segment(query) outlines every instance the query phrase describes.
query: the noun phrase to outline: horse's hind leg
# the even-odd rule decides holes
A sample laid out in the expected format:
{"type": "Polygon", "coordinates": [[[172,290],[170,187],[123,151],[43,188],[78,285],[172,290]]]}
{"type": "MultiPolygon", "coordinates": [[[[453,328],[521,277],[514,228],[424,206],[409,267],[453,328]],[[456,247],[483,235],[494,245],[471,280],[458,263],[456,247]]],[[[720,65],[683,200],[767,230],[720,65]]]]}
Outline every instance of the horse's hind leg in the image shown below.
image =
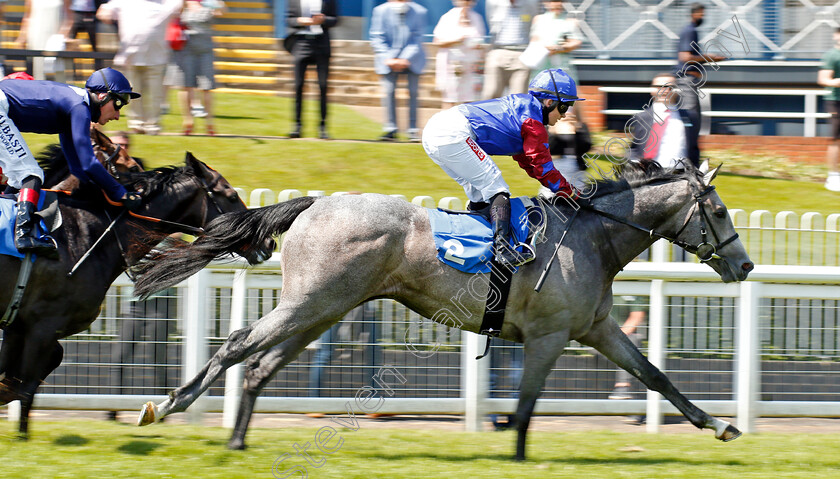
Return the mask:
{"type": "Polygon", "coordinates": [[[671,402],[692,424],[699,428],[714,429],[716,438],[725,441],[730,441],[740,436],[741,432],[728,422],[712,417],[697,407],[678,391],[665,374],[648,361],[646,357],[637,349],[612,318],[607,318],[601,321],[597,321],[587,335],[577,339],[582,343],[593,347],[617,365],[636,377],[650,389],[658,392],[671,402]]]}
{"type": "Polygon", "coordinates": [[[340,319],[355,304],[348,304],[346,308],[335,303],[329,305],[332,309],[325,311],[304,302],[298,303],[294,306],[289,306],[290,300],[282,298],[280,305],[268,314],[249,326],[233,332],[197,375],[186,384],[169,393],[169,398],[159,405],[155,406],[150,402],[143,406],[137,425],[141,426],[150,424],[172,413],[184,411],[228,368],[257,352],[270,347],[311,328],[318,327],[328,327],[340,319]]]}
{"type": "Polygon", "coordinates": [[[245,438],[256,400],[262,390],[270,381],[275,374],[289,363],[295,360],[309,343],[321,336],[331,325],[321,325],[289,339],[273,347],[254,356],[250,359],[245,372],[244,383],[235,425],[228,445],[228,449],[245,449],[245,438]]]}
{"type": "Polygon", "coordinates": [[[522,379],[520,385],[520,395],[515,416],[515,422],[517,433],[516,455],[515,459],[520,461],[525,459],[525,448],[527,431],[536,402],[542,391],[546,379],[557,359],[562,353],[568,341],[568,331],[562,331],[544,335],[536,338],[526,338],[524,342],[525,354],[522,379]]]}

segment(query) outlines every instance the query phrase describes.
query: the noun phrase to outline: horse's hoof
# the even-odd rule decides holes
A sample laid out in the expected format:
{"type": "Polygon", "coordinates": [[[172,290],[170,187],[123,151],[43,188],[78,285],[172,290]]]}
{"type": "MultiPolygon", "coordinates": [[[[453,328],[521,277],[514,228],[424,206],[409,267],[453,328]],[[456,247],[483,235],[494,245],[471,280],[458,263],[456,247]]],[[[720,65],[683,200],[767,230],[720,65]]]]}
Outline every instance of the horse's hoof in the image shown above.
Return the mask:
{"type": "Polygon", "coordinates": [[[138,426],[143,426],[151,424],[155,422],[156,418],[157,408],[153,402],[149,401],[143,405],[137,423],[138,426]]]}
{"type": "Polygon", "coordinates": [[[238,442],[230,441],[226,447],[230,450],[245,450],[247,447],[245,443],[243,442],[238,442]]]}
{"type": "Polygon", "coordinates": [[[716,438],[722,441],[727,442],[731,441],[741,436],[743,434],[738,429],[730,424],[726,426],[726,427],[722,433],[716,436],[716,438]]]}

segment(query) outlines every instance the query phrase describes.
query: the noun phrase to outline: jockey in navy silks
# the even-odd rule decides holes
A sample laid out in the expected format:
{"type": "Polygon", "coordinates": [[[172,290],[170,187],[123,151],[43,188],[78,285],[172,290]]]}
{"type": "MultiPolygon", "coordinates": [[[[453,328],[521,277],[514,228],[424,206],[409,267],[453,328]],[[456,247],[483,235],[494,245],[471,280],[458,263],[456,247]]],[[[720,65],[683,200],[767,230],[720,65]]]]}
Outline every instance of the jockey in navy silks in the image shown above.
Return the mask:
{"type": "Polygon", "coordinates": [[[37,236],[35,212],[44,176],[42,171],[23,138],[21,132],[57,134],[71,173],[83,181],[93,182],[103,190],[110,202],[134,209],[141,205],[141,197],[136,193],[126,191],[95,158],[90,139],[90,122],[94,121],[102,125],[119,117],[119,110],[133,98],[141,97],[139,93],[133,92],[127,78],[111,67],[95,71],[86,82],[85,89],[57,82],[12,79],[0,81],[0,167],[8,180],[9,188],[19,191],[16,213],[14,241],[18,251],[57,258],[57,247],[54,240],[48,236],[37,236]]]}
{"type": "Polygon", "coordinates": [[[522,244],[524,251],[519,254],[511,248],[509,187],[503,179],[500,171],[489,155],[511,155],[528,174],[554,193],[576,198],[580,195],[554,167],[548,145],[548,134],[546,126],[556,123],[576,101],[585,100],[578,97],[575,81],[561,69],[548,69],[537,74],[529,85],[529,93],[514,94],[494,99],[459,105],[435,114],[424,128],[422,139],[423,147],[432,160],[463,187],[471,204],[489,203],[491,224],[494,235],[494,255],[497,263],[518,266],[534,259],[535,255],[529,245],[522,244]]]}

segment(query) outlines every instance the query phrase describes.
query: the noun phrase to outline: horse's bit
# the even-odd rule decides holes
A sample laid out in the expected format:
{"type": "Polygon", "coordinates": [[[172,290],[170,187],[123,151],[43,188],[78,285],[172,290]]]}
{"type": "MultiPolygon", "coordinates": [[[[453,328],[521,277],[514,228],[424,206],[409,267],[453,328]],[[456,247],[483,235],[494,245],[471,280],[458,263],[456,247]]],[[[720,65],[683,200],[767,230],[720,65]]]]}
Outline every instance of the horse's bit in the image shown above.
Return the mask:
{"type": "Polygon", "coordinates": [[[604,211],[598,210],[590,206],[584,206],[591,211],[605,217],[649,234],[651,238],[661,238],[681,247],[690,253],[695,254],[701,262],[707,262],[715,258],[719,258],[717,251],[734,241],[739,237],[737,232],[724,241],[720,240],[718,235],[712,225],[702,201],[703,197],[715,190],[715,186],[711,185],[704,190],[694,195],[695,203],[682,226],[672,238],[657,232],[653,229],[644,227],[633,222],[604,211]],[[699,218],[700,222],[701,243],[695,246],[677,238],[685,230],[694,214],[694,208],[699,208],[701,214],[699,218]],[[708,221],[710,230],[717,244],[708,243],[707,229],[706,227],[708,221]]]}

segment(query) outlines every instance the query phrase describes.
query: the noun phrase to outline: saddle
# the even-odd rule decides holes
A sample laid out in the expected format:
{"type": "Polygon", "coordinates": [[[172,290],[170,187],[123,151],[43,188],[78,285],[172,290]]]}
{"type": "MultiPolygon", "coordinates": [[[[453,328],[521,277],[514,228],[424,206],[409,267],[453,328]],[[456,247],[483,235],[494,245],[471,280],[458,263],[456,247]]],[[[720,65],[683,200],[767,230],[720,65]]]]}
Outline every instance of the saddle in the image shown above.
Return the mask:
{"type": "MultiPolygon", "coordinates": [[[[14,246],[14,237],[15,215],[14,207],[17,200],[16,195],[0,194],[0,254],[19,258],[23,258],[24,254],[20,253],[14,246]]],[[[58,205],[58,198],[56,192],[48,190],[41,190],[39,200],[37,216],[41,218],[40,225],[41,231],[52,232],[59,228],[62,222],[61,216],[58,205]]]]}
{"type": "MultiPolygon", "coordinates": [[[[475,359],[480,359],[488,354],[492,338],[500,335],[502,329],[506,307],[513,275],[519,269],[504,266],[495,262],[493,251],[493,233],[489,216],[490,204],[476,207],[472,205],[471,211],[456,211],[441,209],[429,210],[430,221],[439,260],[444,263],[460,271],[468,273],[489,273],[489,287],[480,332],[488,337],[484,353],[475,359]]],[[[532,198],[520,197],[511,199],[511,227],[512,235],[519,244],[524,243],[535,250],[536,243],[542,240],[546,224],[546,215],[538,200],[532,198]]]]}
{"type": "MultiPolygon", "coordinates": [[[[489,216],[489,204],[484,207],[468,211],[457,211],[442,209],[428,209],[431,227],[439,260],[449,266],[466,273],[487,273],[491,271],[491,261],[493,257],[493,233],[489,216]]],[[[511,230],[517,243],[525,243],[533,247],[541,240],[545,225],[545,213],[537,199],[525,197],[511,198],[511,230]]]]}

